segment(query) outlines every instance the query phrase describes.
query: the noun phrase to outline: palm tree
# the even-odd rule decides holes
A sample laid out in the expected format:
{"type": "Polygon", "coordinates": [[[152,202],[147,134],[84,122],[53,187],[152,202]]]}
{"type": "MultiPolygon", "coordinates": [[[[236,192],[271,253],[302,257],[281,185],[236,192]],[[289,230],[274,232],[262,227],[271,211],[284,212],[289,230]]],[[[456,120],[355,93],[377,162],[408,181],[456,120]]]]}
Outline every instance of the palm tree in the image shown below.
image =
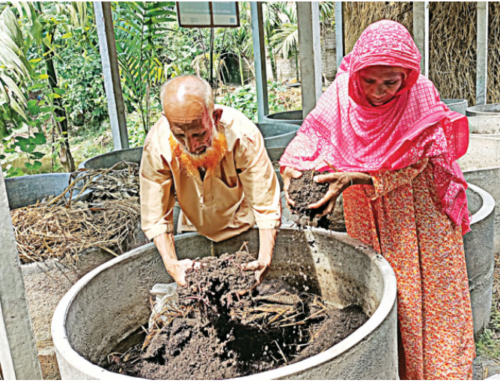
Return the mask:
{"type": "Polygon", "coordinates": [[[17,128],[23,122],[27,120],[25,112],[27,105],[27,101],[23,92],[18,85],[30,78],[33,74],[32,68],[26,57],[24,46],[23,36],[16,17],[10,7],[5,7],[0,15],[0,57],[0,138],[4,138],[12,134],[10,124],[17,128]]]}
{"type": "MultiPolygon", "coordinates": [[[[272,4],[272,9],[275,19],[280,20],[276,25],[281,25],[272,36],[271,41],[274,45],[277,51],[281,53],[285,59],[291,56],[295,57],[296,75],[298,81],[299,77],[298,54],[298,26],[295,2],[277,2],[272,4]]],[[[320,2],[320,22],[322,27],[326,22],[326,21],[331,19],[334,13],[334,2],[320,2]]]]}
{"type": "Polygon", "coordinates": [[[285,59],[293,56],[295,60],[296,74],[297,81],[299,78],[298,51],[298,32],[296,8],[294,2],[280,2],[275,4],[273,11],[276,12],[276,18],[281,26],[274,34],[271,40],[276,49],[276,51],[282,54],[285,59]]]}
{"type": "Polygon", "coordinates": [[[164,33],[169,30],[165,24],[175,21],[174,2],[125,2],[121,3],[113,3],[117,18],[115,22],[115,32],[118,57],[124,88],[124,98],[135,105],[141,116],[145,133],[149,132],[150,122],[150,95],[151,87],[163,81],[164,77],[164,65],[157,53],[165,48],[161,45],[164,33]]]}
{"type": "MultiPolygon", "coordinates": [[[[0,62],[5,63],[2,72],[0,87],[6,102],[17,116],[22,118],[22,122],[29,123],[25,113],[29,105],[21,89],[25,89],[28,82],[37,81],[33,70],[26,57],[29,48],[34,46],[43,50],[43,59],[46,70],[46,78],[52,94],[57,94],[58,86],[56,72],[53,59],[56,54],[56,48],[53,44],[53,40],[57,27],[53,17],[47,17],[40,2],[28,2],[12,1],[13,5],[17,8],[18,16],[16,17],[10,6],[4,7],[0,21],[4,39],[0,37],[0,62]],[[19,25],[23,23],[27,33],[23,34],[19,25]],[[9,89],[10,97],[5,89],[9,89]],[[10,80],[7,73],[11,74],[10,80]]],[[[66,172],[73,172],[75,168],[74,160],[70,150],[68,131],[68,121],[66,112],[59,97],[52,96],[54,109],[53,119],[61,140],[59,155],[60,161],[66,172]]],[[[86,21],[86,2],[78,5],[72,5],[56,4],[57,13],[66,13],[70,15],[71,20],[81,26],[82,21],[86,21]],[[81,12],[80,18],[77,11],[81,12]]],[[[4,128],[6,123],[0,123],[4,128]]]]}

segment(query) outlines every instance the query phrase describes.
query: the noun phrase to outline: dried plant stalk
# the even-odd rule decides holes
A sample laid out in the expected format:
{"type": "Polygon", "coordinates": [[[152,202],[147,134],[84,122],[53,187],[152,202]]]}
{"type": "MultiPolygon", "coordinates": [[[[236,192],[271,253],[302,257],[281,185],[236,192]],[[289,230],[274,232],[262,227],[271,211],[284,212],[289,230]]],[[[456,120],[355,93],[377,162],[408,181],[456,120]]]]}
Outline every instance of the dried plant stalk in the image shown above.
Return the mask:
{"type": "Polygon", "coordinates": [[[413,33],[413,14],[411,2],[343,2],[344,26],[345,50],[346,54],[351,52],[356,42],[362,33],[370,24],[383,19],[393,20],[401,23],[407,28],[410,33],[413,33]]]}
{"type": "MultiPolygon", "coordinates": [[[[458,99],[466,99],[470,105],[475,105],[476,88],[477,42],[477,2],[430,2],[430,22],[429,77],[434,83],[443,98],[458,99]]],[[[411,2],[352,2],[343,4],[344,9],[345,45],[347,54],[351,51],[355,43],[363,31],[369,24],[384,19],[390,19],[402,23],[413,36],[413,11],[411,2]]],[[[488,103],[500,103],[500,2],[489,2],[488,68],[488,103]]]]}
{"type": "Polygon", "coordinates": [[[72,174],[68,188],[59,196],[49,196],[43,201],[34,205],[17,209],[11,212],[20,259],[23,264],[50,259],[65,260],[75,257],[87,249],[100,248],[116,256],[124,251],[124,245],[131,239],[140,219],[138,164],[122,162],[109,169],[81,169],[72,174]],[[71,196],[78,196],[85,191],[91,192],[87,201],[71,202],[71,196]],[[69,199],[66,198],[69,192],[69,199]]]}

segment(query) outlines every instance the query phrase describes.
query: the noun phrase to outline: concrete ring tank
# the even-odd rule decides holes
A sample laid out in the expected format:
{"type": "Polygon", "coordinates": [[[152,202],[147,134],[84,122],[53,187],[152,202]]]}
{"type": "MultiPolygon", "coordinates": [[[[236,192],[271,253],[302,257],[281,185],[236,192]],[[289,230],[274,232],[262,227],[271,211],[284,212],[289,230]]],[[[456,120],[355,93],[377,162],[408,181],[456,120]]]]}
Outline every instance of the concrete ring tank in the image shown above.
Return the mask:
{"type": "MultiPolygon", "coordinates": [[[[491,314],[491,309],[494,263],[494,251],[493,240],[494,232],[495,202],[492,196],[484,190],[474,185],[470,184],[467,190],[467,195],[469,210],[472,214],[471,227],[471,231],[464,236],[464,246],[471,297],[472,310],[473,314],[475,339],[478,339],[489,322],[491,314]]],[[[282,219],[285,224],[291,224],[296,218],[286,205],[286,200],[283,192],[281,200],[283,208],[282,219]]],[[[346,232],[338,234],[347,236],[346,232]]]]}
{"type": "Polygon", "coordinates": [[[50,173],[52,174],[47,174],[24,176],[5,179],[6,188],[9,202],[10,210],[35,204],[47,196],[56,196],[61,194],[69,184],[69,180],[71,173],[50,173]]]}
{"type": "MultiPolygon", "coordinates": [[[[141,162],[143,147],[139,147],[137,148],[118,150],[93,157],[81,163],[79,168],[88,168],[93,169],[104,168],[108,168],[121,161],[139,163],[141,162]]],[[[299,127],[296,125],[284,123],[258,123],[257,126],[263,135],[266,148],[271,147],[280,147],[285,146],[294,138],[299,127]]]]}
{"type": "Polygon", "coordinates": [[[496,203],[495,220],[495,236],[494,240],[495,246],[495,253],[500,252],[500,137],[487,137],[472,135],[470,137],[468,151],[458,162],[467,181],[485,190],[492,196],[496,203]]]}
{"type": "MultiPolygon", "coordinates": [[[[38,354],[42,371],[42,377],[49,380],[60,379],[59,372],[50,330],[50,325],[54,311],[59,301],[70,288],[74,282],[93,269],[115,257],[100,249],[94,249],[82,254],[70,265],[54,260],[48,260],[44,262],[21,264],[21,268],[31,317],[38,354]]],[[[70,173],[54,173],[19,177],[5,179],[7,193],[11,210],[35,204],[48,196],[56,196],[62,193],[69,184],[70,173]]]]}
{"type": "Polygon", "coordinates": [[[290,111],[280,112],[272,114],[265,116],[265,120],[270,123],[277,122],[294,124],[298,125],[302,125],[303,121],[303,110],[297,110],[295,111],[290,111]]]}
{"type": "Polygon", "coordinates": [[[474,334],[477,341],[490,321],[493,283],[494,263],[494,240],[495,202],[492,196],[484,190],[470,183],[467,191],[467,195],[469,210],[472,214],[471,225],[471,231],[464,236],[464,246],[469,284],[474,325],[474,334]]]}
{"type": "MultiPolygon", "coordinates": [[[[277,240],[274,259],[269,278],[283,278],[288,273],[287,282],[293,285],[309,287],[309,291],[321,294],[326,301],[338,307],[343,307],[353,304],[359,304],[371,318],[361,327],[341,342],[319,354],[297,363],[247,377],[253,379],[397,379],[396,279],[387,261],[368,247],[346,236],[323,230],[300,231],[286,227],[281,229],[277,240]]],[[[52,331],[62,378],[66,380],[75,379],[114,379],[137,381],[142,379],[115,374],[99,366],[114,349],[116,345],[148,321],[150,311],[149,300],[149,290],[154,284],[173,282],[165,270],[155,246],[149,243],[107,263],[82,278],[61,301],[55,313],[52,324],[52,331]]],[[[184,234],[176,237],[176,249],[180,259],[211,256],[212,248],[216,255],[238,251],[243,241],[248,241],[250,253],[258,252],[258,229],[253,229],[227,241],[213,243],[198,234],[184,234]]]]}
{"type": "Polygon", "coordinates": [[[500,116],[492,114],[493,115],[482,115],[468,116],[469,128],[470,133],[474,136],[478,135],[485,136],[490,136],[500,138],[500,116]]]}
{"type": "Polygon", "coordinates": [[[464,99],[442,99],[442,103],[443,101],[450,109],[450,110],[466,115],[466,110],[468,106],[468,101],[464,99]]]}
{"type": "Polygon", "coordinates": [[[467,116],[489,116],[500,115],[500,102],[495,104],[478,105],[469,107],[466,109],[467,116]]]}

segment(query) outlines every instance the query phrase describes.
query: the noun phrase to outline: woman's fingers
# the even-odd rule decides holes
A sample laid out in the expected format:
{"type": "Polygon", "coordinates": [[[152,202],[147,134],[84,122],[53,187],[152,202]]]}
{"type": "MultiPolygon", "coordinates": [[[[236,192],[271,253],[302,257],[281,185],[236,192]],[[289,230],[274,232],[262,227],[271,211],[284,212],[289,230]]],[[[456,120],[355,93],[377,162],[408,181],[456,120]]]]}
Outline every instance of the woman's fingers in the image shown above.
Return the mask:
{"type": "Polygon", "coordinates": [[[290,170],[290,174],[292,178],[297,179],[301,177],[302,176],[302,172],[298,171],[294,169],[289,168],[290,170]]]}
{"type": "Polygon", "coordinates": [[[331,182],[335,180],[336,180],[337,177],[336,177],[335,173],[331,173],[329,174],[319,175],[314,177],[313,180],[318,183],[322,183],[331,182]]]}
{"type": "Polygon", "coordinates": [[[284,186],[285,198],[287,202],[290,206],[295,206],[295,202],[291,199],[288,193],[288,191],[290,183],[290,178],[292,178],[296,179],[301,177],[302,173],[301,172],[291,168],[286,167],[282,175],[284,183],[284,186]]]}
{"type": "Polygon", "coordinates": [[[308,205],[308,209],[317,209],[319,208],[329,201],[335,194],[332,190],[328,190],[324,198],[323,198],[319,201],[313,204],[308,205]]]}
{"type": "Polygon", "coordinates": [[[333,210],[335,206],[336,200],[336,198],[332,198],[328,204],[328,206],[323,210],[324,211],[320,214],[315,215],[318,217],[322,217],[327,215],[331,213],[333,210]]]}

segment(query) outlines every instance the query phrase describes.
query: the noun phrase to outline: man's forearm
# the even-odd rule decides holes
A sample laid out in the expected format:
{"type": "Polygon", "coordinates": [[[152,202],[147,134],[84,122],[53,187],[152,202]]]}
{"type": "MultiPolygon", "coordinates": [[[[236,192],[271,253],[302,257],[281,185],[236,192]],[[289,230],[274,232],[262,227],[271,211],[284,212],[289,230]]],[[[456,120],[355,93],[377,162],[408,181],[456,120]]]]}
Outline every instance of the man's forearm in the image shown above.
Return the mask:
{"type": "Polygon", "coordinates": [[[277,229],[259,229],[259,260],[266,261],[269,265],[272,260],[275,243],[277,235],[277,229]]]}
{"type": "Polygon", "coordinates": [[[175,244],[174,237],[173,233],[164,233],[154,238],[154,242],[162,258],[164,264],[167,270],[171,270],[173,264],[178,260],[175,249],[175,244]]]}

